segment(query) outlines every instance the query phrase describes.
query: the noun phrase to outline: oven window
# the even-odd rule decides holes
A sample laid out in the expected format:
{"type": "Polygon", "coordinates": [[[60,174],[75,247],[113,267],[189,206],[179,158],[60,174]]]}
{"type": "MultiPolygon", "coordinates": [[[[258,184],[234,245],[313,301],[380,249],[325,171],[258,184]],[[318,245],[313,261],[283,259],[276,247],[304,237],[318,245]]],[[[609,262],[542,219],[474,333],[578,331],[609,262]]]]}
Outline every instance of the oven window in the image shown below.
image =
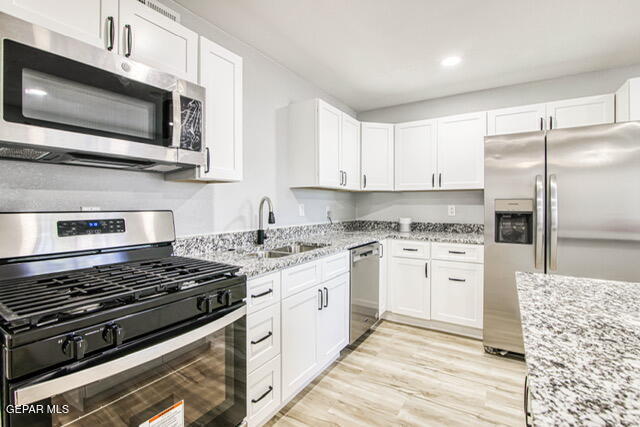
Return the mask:
{"type": "MultiPolygon", "coordinates": [[[[73,390],[54,396],[47,402],[41,402],[47,405],[57,405],[60,413],[48,415],[51,419],[41,425],[61,426],[65,425],[94,427],[99,425],[120,426],[159,425],[195,426],[216,425],[237,425],[246,417],[246,361],[244,349],[246,317],[242,318],[232,324],[202,339],[173,352],[149,361],[140,366],[73,390]]],[[[19,415],[14,420],[20,422],[19,415]]]]}
{"type": "Polygon", "coordinates": [[[9,40],[5,39],[3,55],[3,111],[4,120],[29,125],[163,146],[169,146],[171,142],[171,123],[173,116],[171,91],[164,90],[66,58],[9,40]]]}

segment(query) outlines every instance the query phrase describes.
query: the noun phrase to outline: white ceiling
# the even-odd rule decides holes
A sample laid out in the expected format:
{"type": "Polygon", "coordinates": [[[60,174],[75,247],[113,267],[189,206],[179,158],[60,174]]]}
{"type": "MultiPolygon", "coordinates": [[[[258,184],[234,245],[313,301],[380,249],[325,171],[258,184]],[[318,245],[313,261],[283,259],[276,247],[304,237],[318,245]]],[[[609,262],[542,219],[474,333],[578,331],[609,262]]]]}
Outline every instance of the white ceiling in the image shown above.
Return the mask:
{"type": "Polygon", "coordinates": [[[358,111],[483,89],[632,64],[640,63],[640,0],[176,0],[181,4],[238,38],[255,47],[358,111]],[[463,59],[461,64],[451,69],[444,69],[439,62],[448,55],[460,55],[463,59]]]}

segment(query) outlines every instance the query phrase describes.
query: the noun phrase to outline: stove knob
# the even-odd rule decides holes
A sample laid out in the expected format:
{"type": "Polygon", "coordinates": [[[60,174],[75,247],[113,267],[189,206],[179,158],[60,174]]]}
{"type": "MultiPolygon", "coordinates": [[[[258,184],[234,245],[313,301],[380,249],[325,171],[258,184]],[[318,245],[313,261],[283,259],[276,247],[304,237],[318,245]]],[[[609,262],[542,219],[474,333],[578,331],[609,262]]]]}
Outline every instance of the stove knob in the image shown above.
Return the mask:
{"type": "Polygon", "coordinates": [[[102,336],[105,341],[114,345],[117,346],[121,345],[123,343],[124,333],[124,329],[119,325],[114,323],[106,325],[103,331],[102,336]]]}
{"type": "Polygon", "coordinates": [[[231,305],[231,291],[229,290],[225,290],[225,291],[218,294],[218,302],[223,305],[227,307],[231,305]]]}
{"type": "Polygon", "coordinates": [[[214,310],[215,304],[215,300],[213,295],[205,295],[198,298],[197,306],[199,310],[204,312],[206,313],[210,313],[214,310]]]}
{"type": "Polygon", "coordinates": [[[78,335],[72,335],[67,338],[63,344],[62,349],[63,353],[69,357],[78,360],[83,358],[85,354],[87,347],[87,343],[82,336],[78,335]]]}

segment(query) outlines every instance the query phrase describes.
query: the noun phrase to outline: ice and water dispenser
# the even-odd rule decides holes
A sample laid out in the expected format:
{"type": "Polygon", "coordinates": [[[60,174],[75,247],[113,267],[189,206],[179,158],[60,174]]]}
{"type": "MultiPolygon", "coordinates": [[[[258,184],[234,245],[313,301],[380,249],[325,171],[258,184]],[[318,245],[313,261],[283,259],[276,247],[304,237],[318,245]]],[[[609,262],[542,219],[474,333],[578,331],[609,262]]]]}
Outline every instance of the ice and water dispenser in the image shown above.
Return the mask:
{"type": "Polygon", "coordinates": [[[495,202],[495,241],[498,243],[521,244],[532,244],[533,240],[533,229],[534,201],[531,199],[497,199],[495,202]]]}

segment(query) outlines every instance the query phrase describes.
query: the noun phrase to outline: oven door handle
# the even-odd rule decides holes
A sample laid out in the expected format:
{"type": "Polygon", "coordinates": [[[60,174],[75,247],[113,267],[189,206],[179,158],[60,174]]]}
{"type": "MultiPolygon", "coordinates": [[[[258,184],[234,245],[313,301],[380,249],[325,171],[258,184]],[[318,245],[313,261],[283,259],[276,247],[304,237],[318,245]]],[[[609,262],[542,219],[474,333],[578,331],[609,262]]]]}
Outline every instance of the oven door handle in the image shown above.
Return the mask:
{"type": "Polygon", "coordinates": [[[230,313],[205,325],[170,339],[110,361],[57,378],[20,388],[14,391],[14,405],[26,405],[64,393],[126,371],[146,363],[184,347],[224,328],[246,315],[246,306],[242,306],[230,313]]]}
{"type": "Polygon", "coordinates": [[[172,132],[171,147],[180,148],[181,138],[182,121],[181,106],[181,96],[180,91],[177,89],[172,91],[172,132]]]}

